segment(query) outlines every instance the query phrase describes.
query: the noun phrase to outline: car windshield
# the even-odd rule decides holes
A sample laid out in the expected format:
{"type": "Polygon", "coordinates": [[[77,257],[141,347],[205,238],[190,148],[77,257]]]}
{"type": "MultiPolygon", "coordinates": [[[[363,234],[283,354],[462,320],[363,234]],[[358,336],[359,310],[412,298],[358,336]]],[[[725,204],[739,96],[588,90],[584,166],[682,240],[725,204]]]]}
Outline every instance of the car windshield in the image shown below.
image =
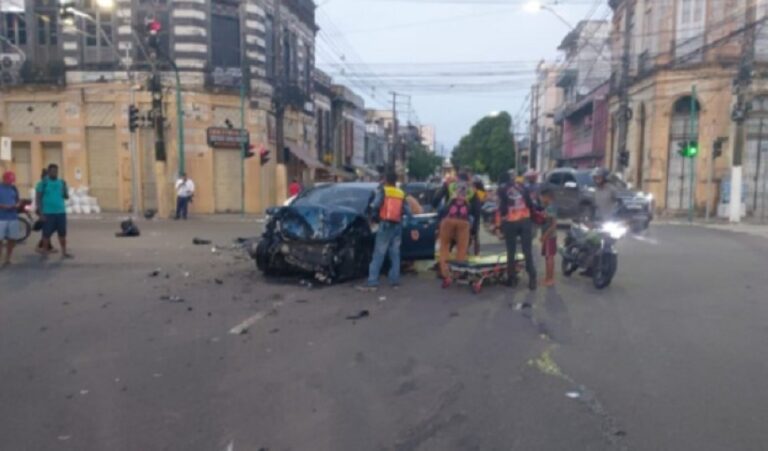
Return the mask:
{"type": "Polygon", "coordinates": [[[318,187],[306,192],[293,203],[293,206],[322,205],[322,206],[343,207],[349,208],[359,213],[363,213],[372,199],[373,194],[373,190],[369,188],[357,186],[346,186],[342,184],[318,187]]]}
{"type": "Polygon", "coordinates": [[[576,171],[574,174],[577,181],[579,185],[591,187],[595,185],[592,175],[592,171],[576,171]]]}

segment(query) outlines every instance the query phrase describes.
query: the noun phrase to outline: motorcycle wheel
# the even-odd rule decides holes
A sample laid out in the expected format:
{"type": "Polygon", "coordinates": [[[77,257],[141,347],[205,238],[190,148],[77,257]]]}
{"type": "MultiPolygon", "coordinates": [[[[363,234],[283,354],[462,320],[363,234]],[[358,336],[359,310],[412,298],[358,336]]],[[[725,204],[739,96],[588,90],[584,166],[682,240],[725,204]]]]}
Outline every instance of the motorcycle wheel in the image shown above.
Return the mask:
{"type": "MultiPolygon", "coordinates": [[[[561,271],[565,277],[569,277],[579,268],[578,264],[573,261],[565,256],[561,256],[561,271]]],[[[570,251],[566,248],[566,254],[570,251]]]]}
{"type": "Polygon", "coordinates": [[[598,258],[598,261],[593,270],[592,279],[593,277],[593,285],[598,289],[603,289],[609,286],[616,272],[617,266],[617,256],[614,254],[604,254],[598,258]]]}
{"type": "Polygon", "coordinates": [[[16,243],[21,244],[25,242],[28,239],[32,232],[32,224],[27,218],[23,217],[19,217],[18,219],[20,232],[20,236],[16,243]]]}

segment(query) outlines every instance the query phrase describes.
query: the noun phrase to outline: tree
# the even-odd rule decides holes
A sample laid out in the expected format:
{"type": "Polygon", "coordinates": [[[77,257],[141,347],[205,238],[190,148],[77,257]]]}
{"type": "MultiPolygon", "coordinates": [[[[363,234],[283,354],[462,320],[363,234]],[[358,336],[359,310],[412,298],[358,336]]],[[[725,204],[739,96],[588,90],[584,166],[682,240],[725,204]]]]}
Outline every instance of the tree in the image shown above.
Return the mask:
{"type": "Polygon", "coordinates": [[[427,179],[432,176],[442,163],[442,158],[429,150],[423,144],[413,144],[410,149],[409,152],[408,166],[409,176],[413,179],[421,181],[427,179]]]}
{"type": "Polygon", "coordinates": [[[470,167],[474,172],[488,174],[492,180],[497,180],[505,172],[515,167],[515,147],[514,136],[511,130],[512,120],[510,115],[506,111],[494,116],[486,116],[473,125],[469,134],[463,137],[453,151],[451,160],[455,167],[470,167]]]}

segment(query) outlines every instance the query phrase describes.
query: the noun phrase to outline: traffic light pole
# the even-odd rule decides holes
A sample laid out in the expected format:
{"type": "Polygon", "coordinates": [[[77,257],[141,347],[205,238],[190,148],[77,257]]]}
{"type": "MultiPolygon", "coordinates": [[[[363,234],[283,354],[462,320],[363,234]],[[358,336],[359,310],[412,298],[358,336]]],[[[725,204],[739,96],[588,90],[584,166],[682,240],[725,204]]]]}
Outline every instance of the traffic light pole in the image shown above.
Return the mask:
{"type": "MultiPolygon", "coordinates": [[[[139,211],[138,170],[138,160],[135,131],[129,131],[129,150],[131,158],[131,181],[132,211],[134,218],[139,218],[139,211]]],[[[129,109],[134,106],[136,101],[135,96],[135,89],[132,75],[129,79],[129,109]]]]}
{"type": "MultiPolygon", "coordinates": [[[[245,166],[247,145],[246,140],[241,137],[241,163],[240,167],[241,185],[241,216],[245,217],[245,166]]],[[[240,128],[241,133],[246,133],[245,122],[245,100],[246,96],[244,72],[241,76],[240,99],[240,128]]]]}
{"type": "MultiPolygon", "coordinates": [[[[698,147],[698,135],[697,112],[696,86],[693,84],[691,94],[690,119],[690,136],[689,143],[695,141],[698,147]],[[692,135],[696,132],[696,136],[692,135]]],[[[690,178],[689,197],[688,220],[689,222],[693,222],[694,204],[695,197],[694,192],[696,185],[695,181],[696,175],[696,156],[695,154],[689,157],[690,163],[690,178]]]]}

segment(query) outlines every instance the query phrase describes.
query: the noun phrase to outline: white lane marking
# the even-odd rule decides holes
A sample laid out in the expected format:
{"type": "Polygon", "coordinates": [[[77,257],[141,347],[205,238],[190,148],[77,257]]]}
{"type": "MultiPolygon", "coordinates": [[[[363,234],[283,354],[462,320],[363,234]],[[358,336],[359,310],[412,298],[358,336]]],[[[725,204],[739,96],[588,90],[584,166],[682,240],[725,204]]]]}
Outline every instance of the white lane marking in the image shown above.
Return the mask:
{"type": "Polygon", "coordinates": [[[257,322],[265,317],[265,313],[261,312],[248,318],[239,324],[233,327],[229,332],[230,334],[239,335],[252,326],[257,322]]]}
{"type": "Polygon", "coordinates": [[[638,241],[644,242],[655,245],[658,245],[659,243],[656,239],[652,238],[650,238],[640,235],[632,235],[632,239],[633,238],[638,241]]]}
{"type": "Polygon", "coordinates": [[[226,449],[226,451],[234,451],[234,443],[232,440],[228,445],[226,449]]]}

